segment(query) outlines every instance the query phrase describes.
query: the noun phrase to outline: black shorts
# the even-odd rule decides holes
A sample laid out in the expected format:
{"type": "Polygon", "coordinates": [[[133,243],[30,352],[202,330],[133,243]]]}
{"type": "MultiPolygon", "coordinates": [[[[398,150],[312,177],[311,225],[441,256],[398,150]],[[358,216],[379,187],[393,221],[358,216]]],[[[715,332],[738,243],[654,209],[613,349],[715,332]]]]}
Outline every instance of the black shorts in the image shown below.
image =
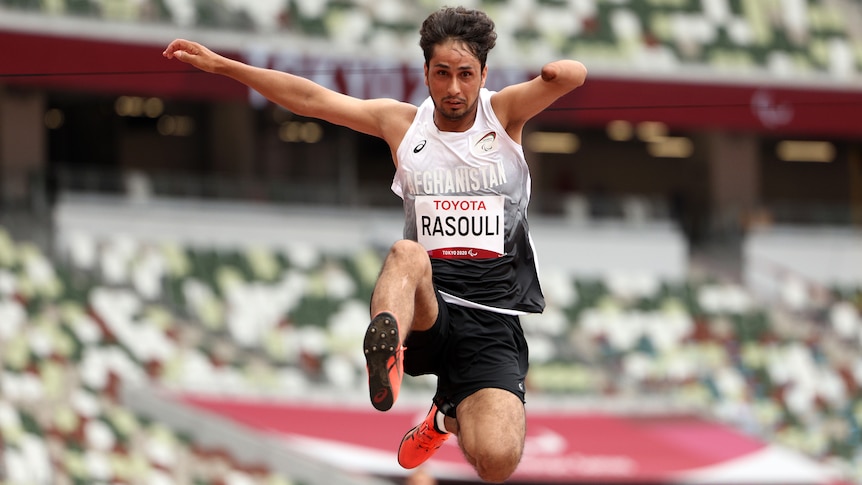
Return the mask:
{"type": "Polygon", "coordinates": [[[525,381],[528,369],[528,348],[518,317],[445,303],[438,291],[437,295],[439,311],[438,317],[433,327],[426,331],[413,331],[405,339],[404,372],[413,376],[432,374],[439,377],[434,401],[440,410],[454,418],[457,405],[468,396],[483,388],[498,388],[508,390],[525,402],[525,381]]]}

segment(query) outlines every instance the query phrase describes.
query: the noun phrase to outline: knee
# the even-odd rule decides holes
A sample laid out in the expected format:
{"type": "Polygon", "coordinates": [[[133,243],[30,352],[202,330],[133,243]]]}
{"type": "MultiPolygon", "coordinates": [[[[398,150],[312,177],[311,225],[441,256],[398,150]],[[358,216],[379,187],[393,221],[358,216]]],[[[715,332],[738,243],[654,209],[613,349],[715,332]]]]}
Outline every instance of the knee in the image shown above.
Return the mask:
{"type": "Polygon", "coordinates": [[[525,413],[523,404],[515,394],[501,389],[486,388],[476,392],[460,403],[457,410],[459,429],[458,439],[465,456],[475,469],[479,477],[485,482],[498,483],[504,482],[515,472],[523,453],[525,437],[525,413]]]}
{"type": "Polygon", "coordinates": [[[501,483],[507,480],[515,471],[520,461],[521,455],[520,450],[510,449],[498,449],[474,455],[475,462],[474,465],[479,478],[488,483],[501,483]]]}
{"type": "Polygon", "coordinates": [[[409,264],[415,267],[423,267],[426,265],[430,268],[430,261],[426,250],[419,243],[409,240],[403,239],[394,243],[390,248],[386,261],[391,262],[409,264]]]}

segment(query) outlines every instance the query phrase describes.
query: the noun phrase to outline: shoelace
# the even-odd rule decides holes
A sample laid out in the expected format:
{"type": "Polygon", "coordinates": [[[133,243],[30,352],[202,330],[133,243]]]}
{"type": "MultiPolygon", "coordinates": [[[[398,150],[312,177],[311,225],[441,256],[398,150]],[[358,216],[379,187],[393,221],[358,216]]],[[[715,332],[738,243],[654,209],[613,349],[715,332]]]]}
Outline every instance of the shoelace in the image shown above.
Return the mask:
{"type": "Polygon", "coordinates": [[[435,442],[435,435],[441,435],[436,431],[423,422],[414,434],[414,438],[416,441],[417,447],[430,451],[437,449],[442,445],[442,441],[435,442]]]}

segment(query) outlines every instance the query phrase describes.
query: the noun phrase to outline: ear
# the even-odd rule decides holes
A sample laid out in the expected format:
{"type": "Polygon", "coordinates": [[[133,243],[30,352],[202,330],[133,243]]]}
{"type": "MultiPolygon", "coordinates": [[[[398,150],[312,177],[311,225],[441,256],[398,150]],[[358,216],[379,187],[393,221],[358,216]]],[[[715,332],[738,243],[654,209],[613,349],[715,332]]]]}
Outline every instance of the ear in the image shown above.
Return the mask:
{"type": "Polygon", "coordinates": [[[479,87],[485,87],[485,84],[487,77],[488,72],[488,68],[487,63],[482,70],[481,77],[481,86],[479,87]]]}
{"type": "Polygon", "coordinates": [[[428,78],[429,72],[429,68],[428,63],[424,63],[423,65],[424,75],[424,83],[426,87],[429,86],[429,82],[428,78]]]}

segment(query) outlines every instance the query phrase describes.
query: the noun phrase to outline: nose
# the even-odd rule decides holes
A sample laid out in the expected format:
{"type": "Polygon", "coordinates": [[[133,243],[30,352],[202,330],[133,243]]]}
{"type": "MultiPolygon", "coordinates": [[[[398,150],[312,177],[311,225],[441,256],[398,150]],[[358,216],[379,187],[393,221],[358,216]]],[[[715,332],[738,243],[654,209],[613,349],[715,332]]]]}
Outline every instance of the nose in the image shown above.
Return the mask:
{"type": "Polygon", "coordinates": [[[460,84],[456,76],[452,76],[447,86],[447,91],[450,96],[454,96],[460,93],[460,84]]]}

